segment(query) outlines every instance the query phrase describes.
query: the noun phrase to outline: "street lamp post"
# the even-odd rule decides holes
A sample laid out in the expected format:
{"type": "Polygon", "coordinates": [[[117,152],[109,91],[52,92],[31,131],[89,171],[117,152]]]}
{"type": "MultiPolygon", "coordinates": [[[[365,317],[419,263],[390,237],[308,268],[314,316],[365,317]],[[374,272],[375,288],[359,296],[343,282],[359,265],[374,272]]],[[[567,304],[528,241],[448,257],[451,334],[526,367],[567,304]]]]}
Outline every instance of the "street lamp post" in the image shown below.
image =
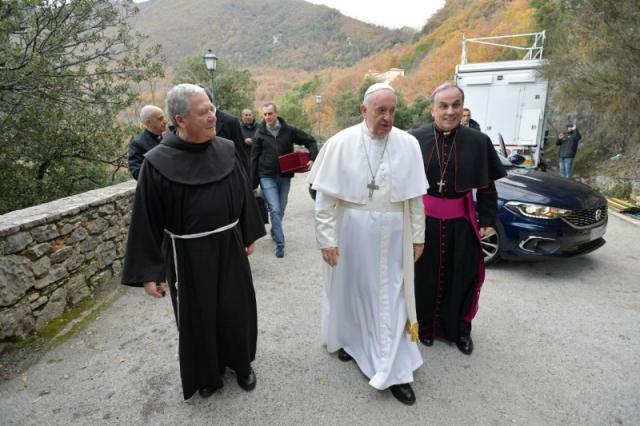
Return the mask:
{"type": "Polygon", "coordinates": [[[317,95],[315,96],[316,108],[316,112],[317,132],[317,136],[319,140],[320,138],[320,112],[321,108],[322,96],[321,95],[317,95]]]}
{"type": "Polygon", "coordinates": [[[212,101],[215,106],[215,99],[216,93],[215,86],[215,82],[214,78],[217,65],[217,56],[213,53],[211,49],[208,49],[207,53],[203,57],[206,67],[210,74],[211,79],[212,95],[212,101]]]}

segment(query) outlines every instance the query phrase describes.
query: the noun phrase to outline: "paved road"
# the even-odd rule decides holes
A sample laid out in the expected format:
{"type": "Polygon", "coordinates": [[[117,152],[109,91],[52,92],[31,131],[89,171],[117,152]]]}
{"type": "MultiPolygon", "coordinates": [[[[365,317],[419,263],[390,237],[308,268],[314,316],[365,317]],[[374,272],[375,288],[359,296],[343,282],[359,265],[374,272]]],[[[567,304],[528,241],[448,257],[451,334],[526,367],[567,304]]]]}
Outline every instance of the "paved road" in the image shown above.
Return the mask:
{"type": "Polygon", "coordinates": [[[176,356],[177,337],[169,299],[156,300],[143,296],[142,290],[124,289],[109,309],[79,335],[49,353],[20,376],[0,384],[0,424],[360,424],[639,424],[640,408],[640,228],[612,216],[607,234],[608,244],[588,256],[561,262],[530,264],[500,263],[489,270],[473,334],[476,346],[472,357],[463,356],[456,348],[438,340],[432,348],[420,347],[426,363],[416,372],[417,405],[408,408],[395,401],[389,393],[372,389],[353,363],[342,363],[318,344],[322,274],[312,229],[312,204],[301,177],[292,186],[291,200],[286,219],[287,251],[285,259],[276,259],[272,240],[262,239],[251,259],[259,308],[258,356],[254,365],[259,381],[254,393],[240,391],[231,372],[227,374],[223,390],[206,400],[196,396],[189,405],[182,401],[176,356]]]}

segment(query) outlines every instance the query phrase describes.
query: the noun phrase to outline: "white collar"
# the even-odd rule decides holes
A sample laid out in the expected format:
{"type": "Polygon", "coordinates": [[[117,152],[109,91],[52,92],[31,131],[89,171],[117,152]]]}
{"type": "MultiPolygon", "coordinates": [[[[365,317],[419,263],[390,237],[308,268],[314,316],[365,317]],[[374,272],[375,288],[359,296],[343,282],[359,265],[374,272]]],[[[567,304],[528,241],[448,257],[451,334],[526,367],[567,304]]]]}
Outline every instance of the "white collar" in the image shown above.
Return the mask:
{"type": "Polygon", "coordinates": [[[362,131],[365,135],[371,139],[378,141],[383,141],[387,138],[388,138],[391,132],[391,131],[386,135],[382,137],[376,136],[378,135],[373,134],[366,123],[366,120],[363,120],[362,125],[362,131]]]}

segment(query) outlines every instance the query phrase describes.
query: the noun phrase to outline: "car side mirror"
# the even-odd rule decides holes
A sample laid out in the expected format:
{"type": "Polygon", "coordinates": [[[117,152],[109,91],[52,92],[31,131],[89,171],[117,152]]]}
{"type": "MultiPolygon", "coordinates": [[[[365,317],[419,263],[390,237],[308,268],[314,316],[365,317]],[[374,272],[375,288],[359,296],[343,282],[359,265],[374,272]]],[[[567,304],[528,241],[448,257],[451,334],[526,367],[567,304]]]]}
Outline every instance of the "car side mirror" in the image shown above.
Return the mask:
{"type": "Polygon", "coordinates": [[[521,165],[522,164],[526,161],[526,159],[523,155],[519,154],[513,154],[508,157],[508,158],[511,163],[517,166],[521,165]]]}

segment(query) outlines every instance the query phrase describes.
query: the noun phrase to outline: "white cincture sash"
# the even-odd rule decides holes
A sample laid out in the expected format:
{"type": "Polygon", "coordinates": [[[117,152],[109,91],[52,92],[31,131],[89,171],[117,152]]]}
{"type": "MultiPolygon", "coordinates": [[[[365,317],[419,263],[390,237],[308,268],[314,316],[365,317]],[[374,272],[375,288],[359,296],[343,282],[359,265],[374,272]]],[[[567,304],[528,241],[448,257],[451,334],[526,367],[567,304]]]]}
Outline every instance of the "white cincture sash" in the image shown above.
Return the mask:
{"type": "Polygon", "coordinates": [[[171,239],[176,277],[176,281],[175,285],[177,290],[179,282],[178,269],[177,254],[175,242],[176,239],[196,239],[201,238],[228,230],[234,227],[239,223],[239,219],[236,219],[233,223],[223,226],[214,230],[200,233],[193,234],[177,235],[166,229],[164,231],[171,239]]]}

